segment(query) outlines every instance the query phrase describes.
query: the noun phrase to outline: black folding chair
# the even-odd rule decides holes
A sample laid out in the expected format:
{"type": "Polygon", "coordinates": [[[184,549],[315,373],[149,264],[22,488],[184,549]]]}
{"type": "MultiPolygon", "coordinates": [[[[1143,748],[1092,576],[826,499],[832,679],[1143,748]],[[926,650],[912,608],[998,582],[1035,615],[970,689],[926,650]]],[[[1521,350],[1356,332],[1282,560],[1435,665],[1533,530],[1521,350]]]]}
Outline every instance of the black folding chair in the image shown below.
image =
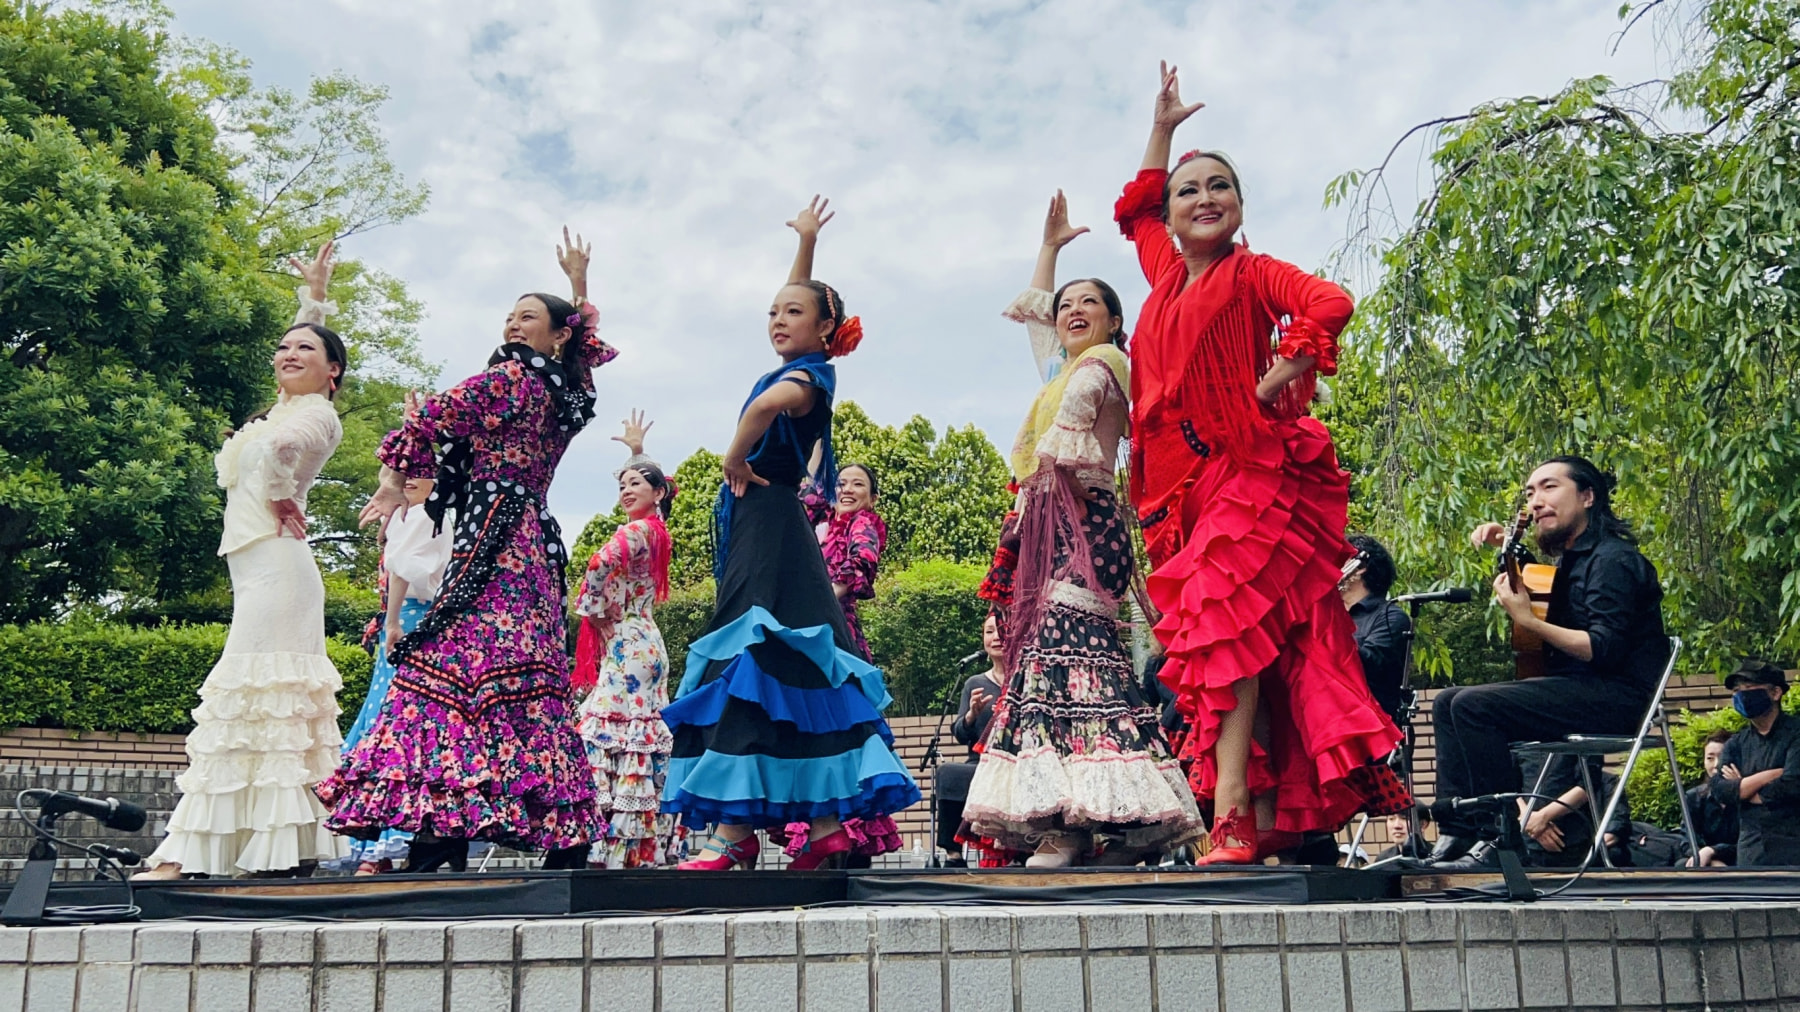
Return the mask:
{"type": "Polygon", "coordinates": [[[1609,825],[1624,794],[1629,777],[1643,748],[1660,746],[1665,750],[1684,829],[1692,854],[1698,854],[1700,846],[1688,806],[1664,707],[1664,698],[1684,644],[1680,637],[1670,637],[1669,657],[1636,735],[1571,734],[1556,742],[1514,742],[1511,747],[1515,758],[1542,757],[1543,765],[1527,805],[1525,820],[1540,805],[1542,789],[1556,757],[1569,756],[1576,762],[1587,797],[1589,815],[1593,820],[1592,851],[1581,866],[1586,867],[1597,857],[1608,867],[1615,867],[1604,841],[1605,827],[1609,825]],[[1602,810],[1599,793],[1589,768],[1588,760],[1628,752],[1615,789],[1602,810]]]}

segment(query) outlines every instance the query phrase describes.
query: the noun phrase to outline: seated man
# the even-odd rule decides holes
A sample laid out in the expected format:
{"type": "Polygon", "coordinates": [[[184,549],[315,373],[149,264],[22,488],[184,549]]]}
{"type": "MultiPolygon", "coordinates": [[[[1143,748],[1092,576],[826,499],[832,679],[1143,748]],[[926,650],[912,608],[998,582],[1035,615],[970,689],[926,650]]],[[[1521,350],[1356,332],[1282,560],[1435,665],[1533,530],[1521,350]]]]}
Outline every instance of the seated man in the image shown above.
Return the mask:
{"type": "MultiPolygon", "coordinates": [[[[1668,657],[1660,607],[1662,593],[1655,569],[1634,545],[1629,526],[1611,511],[1611,479],[1582,457],[1564,456],[1547,461],[1530,474],[1525,490],[1539,549],[1554,559],[1556,570],[1545,619],[1534,616],[1528,592],[1513,588],[1503,572],[1495,581],[1495,594],[1513,622],[1543,639],[1545,676],[1511,682],[1447,688],[1436,697],[1432,711],[1436,736],[1440,835],[1431,859],[1461,868],[1486,868],[1495,863],[1490,845],[1470,853],[1495,820],[1450,808],[1448,801],[1519,791],[1522,780],[1508,746],[1520,740],[1552,740],[1574,733],[1635,734],[1668,657]]],[[[1474,544],[1500,546],[1505,528],[1489,522],[1471,532],[1474,544]]]]}
{"type": "Polygon", "coordinates": [[[1719,770],[1724,747],[1732,737],[1732,732],[1720,728],[1706,738],[1703,747],[1704,773],[1701,782],[1686,791],[1686,801],[1701,848],[1698,859],[1688,858],[1687,866],[1722,867],[1735,865],[1739,832],[1738,807],[1734,798],[1730,804],[1722,804],[1711,797],[1710,782],[1719,770]]]}
{"type": "Polygon", "coordinates": [[[1431,846],[1423,837],[1423,829],[1431,823],[1431,810],[1425,806],[1416,806],[1413,812],[1420,830],[1413,833],[1410,821],[1405,813],[1389,814],[1385,820],[1390,844],[1376,855],[1375,862],[1385,861],[1395,857],[1419,859],[1429,853],[1431,846]]]}
{"type": "Polygon", "coordinates": [[[1404,717],[1406,653],[1411,641],[1411,621],[1404,609],[1386,598],[1396,576],[1396,568],[1389,553],[1379,541],[1367,535],[1357,534],[1348,538],[1353,547],[1366,557],[1359,568],[1339,584],[1340,595],[1354,622],[1356,643],[1367,683],[1376,701],[1402,731],[1406,730],[1404,717]]]}
{"type": "Polygon", "coordinates": [[[1720,805],[1736,805],[1740,823],[1736,858],[1739,867],[1768,866],[1800,866],[1800,774],[1793,780],[1785,779],[1785,770],[1790,767],[1800,771],[1800,720],[1781,712],[1780,701],[1788,688],[1784,670],[1774,664],[1752,660],[1746,661],[1726,679],[1726,686],[1733,690],[1733,707],[1750,721],[1750,726],[1735,734],[1723,747],[1718,771],[1708,783],[1709,796],[1720,805]]]}

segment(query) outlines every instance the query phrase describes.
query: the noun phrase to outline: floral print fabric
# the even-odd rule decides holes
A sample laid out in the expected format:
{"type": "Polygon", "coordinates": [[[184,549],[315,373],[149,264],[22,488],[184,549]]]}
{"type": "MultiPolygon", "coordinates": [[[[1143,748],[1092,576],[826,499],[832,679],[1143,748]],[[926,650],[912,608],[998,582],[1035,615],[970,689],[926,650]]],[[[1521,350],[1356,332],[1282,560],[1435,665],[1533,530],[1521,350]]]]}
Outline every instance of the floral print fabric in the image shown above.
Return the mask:
{"type": "Polygon", "coordinates": [[[668,662],[663,640],[651,614],[657,583],[656,520],[645,517],[622,526],[590,560],[576,605],[578,615],[611,623],[612,632],[599,659],[597,683],[578,710],[579,732],[592,770],[596,805],[606,825],[605,839],[595,839],[589,863],[602,868],[634,868],[676,863],[685,858],[686,831],[675,817],[659,814],[661,792],[673,739],[660,714],[667,701],[668,662]]]}

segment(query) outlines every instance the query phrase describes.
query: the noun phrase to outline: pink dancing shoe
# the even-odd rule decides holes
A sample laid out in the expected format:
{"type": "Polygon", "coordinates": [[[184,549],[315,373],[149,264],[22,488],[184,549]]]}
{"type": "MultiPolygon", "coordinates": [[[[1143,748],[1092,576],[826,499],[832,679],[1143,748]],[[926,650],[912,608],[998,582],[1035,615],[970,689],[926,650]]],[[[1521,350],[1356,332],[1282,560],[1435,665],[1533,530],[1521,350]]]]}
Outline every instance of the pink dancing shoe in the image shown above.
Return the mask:
{"type": "Polygon", "coordinates": [[[804,850],[790,861],[787,870],[800,871],[813,870],[818,868],[828,860],[849,850],[852,844],[848,833],[843,827],[837,830],[817,839],[809,840],[804,850]]]}
{"type": "Polygon", "coordinates": [[[755,832],[736,842],[727,844],[716,836],[709,838],[700,851],[702,855],[709,854],[716,855],[712,857],[699,857],[677,864],[677,870],[696,871],[725,871],[740,867],[746,870],[753,870],[760,852],[760,841],[755,832]]]}

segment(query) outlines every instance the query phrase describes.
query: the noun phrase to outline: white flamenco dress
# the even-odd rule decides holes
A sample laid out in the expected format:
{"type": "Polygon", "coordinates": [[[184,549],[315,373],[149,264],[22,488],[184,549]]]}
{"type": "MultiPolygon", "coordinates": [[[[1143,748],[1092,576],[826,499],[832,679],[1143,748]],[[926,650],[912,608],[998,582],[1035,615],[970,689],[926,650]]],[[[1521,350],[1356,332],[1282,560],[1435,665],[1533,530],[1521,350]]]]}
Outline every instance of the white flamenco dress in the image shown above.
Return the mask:
{"type": "Polygon", "coordinates": [[[179,862],[183,872],[221,876],[295,868],[303,862],[333,860],[347,855],[347,842],[324,829],[325,810],[311,788],[336,769],[342,739],[338,728],[340,676],[326,654],[323,618],[324,589],[308,542],[279,533],[268,502],[292,498],[304,509],[307,492],[343,435],[335,408],[325,395],[282,397],[265,417],[247,424],[229,439],[214,460],[220,485],[228,491],[221,553],[227,560],[234,597],[233,618],[222,655],[203,683],[186,749],[191,766],[176,780],[183,794],[169,821],[167,837],[145,863],[150,867],[179,862]]]}

